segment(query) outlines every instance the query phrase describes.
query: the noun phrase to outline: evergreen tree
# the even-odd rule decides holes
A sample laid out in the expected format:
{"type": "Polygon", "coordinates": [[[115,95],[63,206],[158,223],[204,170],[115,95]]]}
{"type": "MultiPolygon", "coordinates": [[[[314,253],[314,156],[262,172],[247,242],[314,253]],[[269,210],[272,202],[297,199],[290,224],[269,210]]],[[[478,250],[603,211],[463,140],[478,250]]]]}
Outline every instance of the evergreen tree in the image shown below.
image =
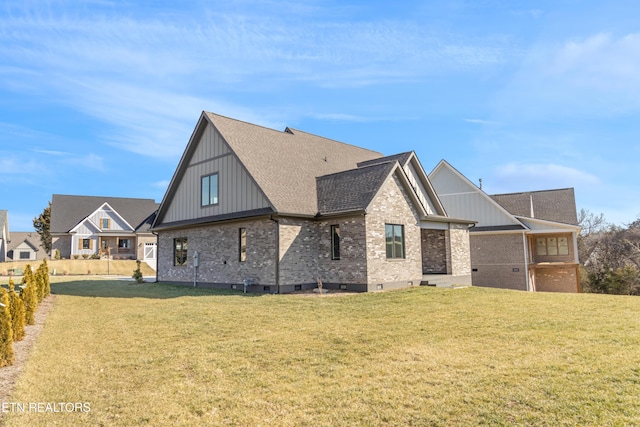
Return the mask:
{"type": "Polygon", "coordinates": [[[13,334],[11,314],[9,309],[10,307],[8,292],[4,288],[0,287],[0,364],[0,368],[5,366],[12,365],[14,361],[13,338],[13,334]]]}
{"type": "Polygon", "coordinates": [[[46,259],[44,259],[40,267],[41,268],[43,269],[44,289],[44,296],[45,298],[50,295],[51,291],[50,282],[49,272],[48,265],[46,259]]]}
{"type": "Polygon", "coordinates": [[[48,277],[48,273],[43,270],[43,267],[47,267],[43,264],[41,264],[36,271],[35,275],[35,279],[37,295],[38,304],[41,303],[45,296],[45,290],[46,284],[45,282],[48,277]]]}
{"type": "Polygon", "coordinates": [[[12,319],[13,337],[14,342],[20,341],[26,336],[25,328],[26,324],[25,311],[25,307],[24,303],[14,288],[14,282],[10,277],[8,285],[10,289],[9,292],[10,310],[12,319]]]}
{"type": "Polygon", "coordinates": [[[25,316],[27,325],[31,325],[35,324],[35,314],[37,310],[38,300],[35,279],[30,265],[26,265],[24,273],[24,276],[22,280],[23,288],[20,295],[25,305],[25,316]]]}
{"type": "Polygon", "coordinates": [[[51,203],[49,202],[48,206],[44,210],[39,216],[33,219],[33,225],[36,232],[40,235],[41,243],[47,254],[49,254],[51,250],[52,241],[50,233],[50,223],[51,203]]]}

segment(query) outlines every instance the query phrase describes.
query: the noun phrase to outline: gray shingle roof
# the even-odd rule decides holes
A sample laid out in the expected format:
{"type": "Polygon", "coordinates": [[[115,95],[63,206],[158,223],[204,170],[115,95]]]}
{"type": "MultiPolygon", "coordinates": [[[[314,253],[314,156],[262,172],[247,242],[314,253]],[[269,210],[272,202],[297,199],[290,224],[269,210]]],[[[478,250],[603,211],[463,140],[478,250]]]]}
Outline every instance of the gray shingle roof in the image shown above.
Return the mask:
{"type": "Polygon", "coordinates": [[[277,212],[312,216],[318,213],[316,183],[316,177],[357,168],[358,163],[382,157],[380,153],[289,128],[282,132],[211,113],[205,112],[206,117],[214,125],[265,194],[277,212]]]}
{"type": "Polygon", "coordinates": [[[557,222],[574,225],[578,225],[574,191],[573,187],[564,189],[558,189],[515,193],[491,195],[490,197],[510,213],[519,216],[557,222]]]}
{"type": "Polygon", "coordinates": [[[397,163],[397,161],[375,164],[317,178],[318,214],[323,215],[342,212],[365,210],[369,205],[376,194],[397,163]]]}
{"type": "Polygon", "coordinates": [[[89,215],[99,208],[106,202],[135,229],[148,230],[150,225],[148,221],[149,217],[159,208],[153,199],[119,198],[113,197],[85,196],[63,195],[55,194],[52,197],[51,208],[51,216],[50,233],[67,233],[80,222],[89,215]]]}

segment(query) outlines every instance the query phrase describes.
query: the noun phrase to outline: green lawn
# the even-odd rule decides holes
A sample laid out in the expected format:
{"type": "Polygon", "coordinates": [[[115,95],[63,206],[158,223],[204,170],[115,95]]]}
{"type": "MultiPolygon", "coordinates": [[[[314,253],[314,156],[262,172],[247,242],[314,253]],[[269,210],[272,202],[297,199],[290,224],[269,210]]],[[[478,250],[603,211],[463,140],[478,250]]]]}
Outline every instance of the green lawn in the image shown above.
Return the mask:
{"type": "Polygon", "coordinates": [[[254,295],[152,284],[137,285],[113,281],[78,281],[51,284],[58,299],[11,398],[12,402],[87,402],[90,412],[57,413],[17,412],[5,414],[7,426],[99,425],[230,425],[245,426],[426,425],[443,426],[460,425],[602,426],[640,425],[640,297],[532,293],[476,288],[458,289],[416,288],[400,291],[339,296],[254,295]]]}

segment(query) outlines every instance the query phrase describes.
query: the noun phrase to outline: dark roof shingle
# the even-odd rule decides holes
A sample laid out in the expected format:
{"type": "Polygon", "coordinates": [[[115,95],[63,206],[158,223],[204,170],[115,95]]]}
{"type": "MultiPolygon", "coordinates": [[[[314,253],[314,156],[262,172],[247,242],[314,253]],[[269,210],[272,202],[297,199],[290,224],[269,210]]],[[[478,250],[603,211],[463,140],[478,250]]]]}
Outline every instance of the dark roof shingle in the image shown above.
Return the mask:
{"type": "Polygon", "coordinates": [[[558,189],[491,195],[490,197],[513,215],[550,221],[574,225],[578,225],[574,191],[573,187],[564,189],[558,189]]]}

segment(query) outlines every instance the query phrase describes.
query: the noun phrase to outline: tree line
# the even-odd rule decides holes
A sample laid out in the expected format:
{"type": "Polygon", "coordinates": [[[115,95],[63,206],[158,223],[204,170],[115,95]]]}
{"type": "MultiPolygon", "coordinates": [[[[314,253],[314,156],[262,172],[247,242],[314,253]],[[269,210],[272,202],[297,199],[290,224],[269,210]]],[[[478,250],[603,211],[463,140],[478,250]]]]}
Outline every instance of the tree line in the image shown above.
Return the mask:
{"type": "Polygon", "coordinates": [[[578,245],[580,264],[580,281],[584,292],[630,295],[640,295],[640,218],[629,224],[622,226],[610,224],[606,221],[603,214],[597,215],[582,208],[578,215],[578,222],[582,229],[578,238],[578,245]]]}

